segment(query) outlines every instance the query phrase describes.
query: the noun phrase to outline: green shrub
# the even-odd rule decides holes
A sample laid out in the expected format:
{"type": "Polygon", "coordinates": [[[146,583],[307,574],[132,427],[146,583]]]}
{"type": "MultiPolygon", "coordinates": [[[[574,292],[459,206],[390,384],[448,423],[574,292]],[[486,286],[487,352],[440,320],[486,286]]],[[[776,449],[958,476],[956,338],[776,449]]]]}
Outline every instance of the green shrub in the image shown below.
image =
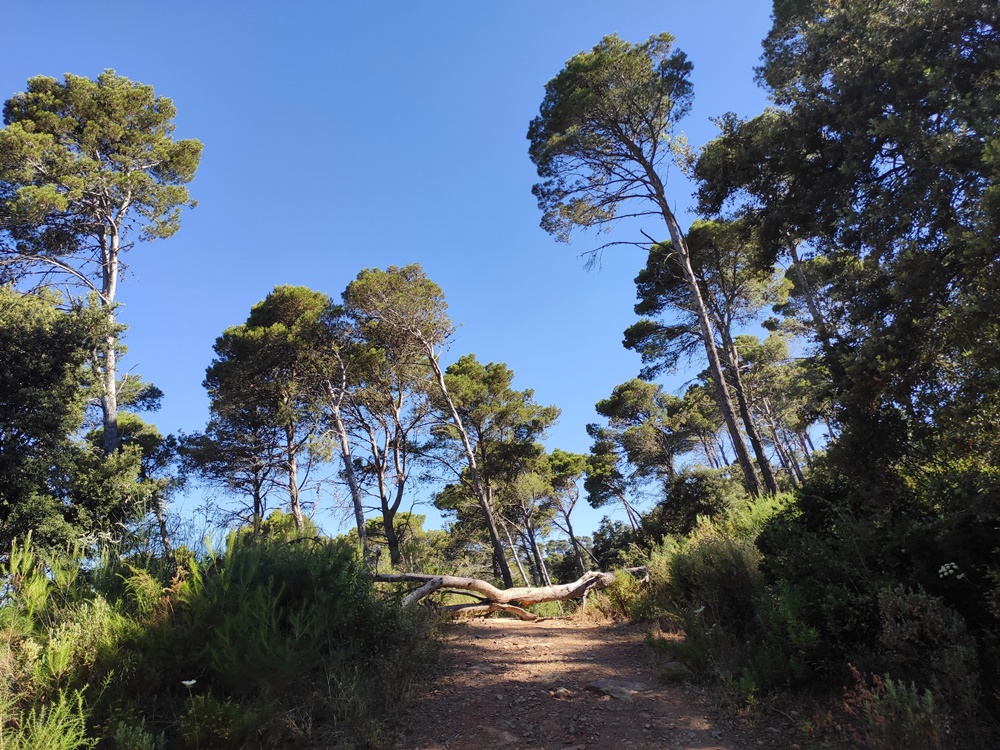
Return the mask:
{"type": "Polygon", "coordinates": [[[248,746],[251,738],[256,735],[261,725],[261,718],[255,711],[230,700],[220,701],[207,694],[193,696],[185,713],[181,719],[181,734],[186,748],[193,750],[207,749],[218,750],[237,750],[248,746]]]}
{"type": "Polygon", "coordinates": [[[669,569],[670,584],[675,600],[712,624],[723,624],[737,630],[748,627],[753,623],[755,612],[755,595],[759,586],[759,572],[760,554],[751,542],[710,535],[693,542],[683,553],[673,556],[669,569]]]}
{"type": "Polygon", "coordinates": [[[882,624],[880,643],[882,647],[882,662],[893,674],[929,685],[946,709],[966,726],[975,716],[979,707],[980,685],[978,677],[978,659],[975,641],[968,633],[964,620],[939,598],[931,596],[922,590],[913,591],[900,586],[892,586],[881,591],[878,598],[882,624]]]}
{"type": "Polygon", "coordinates": [[[349,544],[323,539],[294,538],[278,535],[256,541],[247,536],[229,538],[228,550],[203,566],[191,565],[187,579],[179,586],[170,617],[148,631],[140,648],[146,661],[141,672],[148,677],[144,690],[150,701],[166,693],[179,693],[182,680],[197,679],[203,698],[225,706],[227,700],[262,717],[289,710],[300,700],[314,706],[313,716],[301,718],[307,724],[322,720],[362,727],[386,717],[433,656],[427,638],[430,621],[423,612],[404,612],[395,601],[380,597],[349,544]],[[328,693],[317,700],[317,691],[328,693]]]}
{"type": "Polygon", "coordinates": [[[145,720],[141,720],[137,723],[119,723],[113,738],[116,750],[167,750],[167,739],[165,731],[154,735],[146,726],[145,720]]]}
{"type": "Polygon", "coordinates": [[[617,571],[613,582],[603,590],[603,597],[595,602],[596,606],[604,611],[605,616],[615,619],[640,619],[645,614],[643,610],[643,594],[645,587],[642,581],[630,572],[624,571],[617,571]]]}
{"type": "Polygon", "coordinates": [[[853,670],[856,686],[846,695],[846,706],[849,713],[860,721],[861,726],[853,731],[855,741],[872,750],[938,750],[941,746],[941,732],[933,695],[928,691],[919,691],[914,683],[893,680],[887,675],[883,677],[873,676],[869,686],[857,670],[853,670]]]}
{"type": "Polygon", "coordinates": [[[93,747],[95,742],[86,738],[86,716],[81,693],[61,693],[51,701],[39,701],[26,710],[19,710],[14,694],[0,689],[0,747],[4,750],[74,750],[93,747]]]}
{"type": "Polygon", "coordinates": [[[310,736],[322,745],[333,736],[337,742],[368,742],[433,658],[433,644],[428,638],[431,622],[423,611],[403,611],[395,598],[378,593],[350,546],[328,540],[296,537],[276,522],[257,541],[248,535],[230,537],[227,550],[201,563],[188,558],[167,587],[161,581],[162,566],[120,561],[107,554],[94,569],[81,573],[80,561],[69,556],[52,561],[40,559],[29,544],[15,545],[2,572],[6,587],[0,618],[0,748],[70,748],[90,746],[87,733],[127,750],[157,750],[183,742],[192,748],[241,747],[259,742],[278,748],[310,736]],[[194,698],[181,681],[198,680],[194,698]]]}
{"type": "Polygon", "coordinates": [[[652,551],[649,564],[650,586],[633,610],[651,616],[660,611],[683,626],[684,640],[664,640],[662,646],[694,670],[719,676],[739,703],[755,702],[761,690],[802,679],[816,648],[817,632],[804,619],[806,604],[802,591],[790,584],[769,585],[761,571],[762,555],[754,542],[760,530],[787,507],[790,498],[783,496],[739,504],[715,519],[702,519],[688,537],[668,537],[652,551]]]}

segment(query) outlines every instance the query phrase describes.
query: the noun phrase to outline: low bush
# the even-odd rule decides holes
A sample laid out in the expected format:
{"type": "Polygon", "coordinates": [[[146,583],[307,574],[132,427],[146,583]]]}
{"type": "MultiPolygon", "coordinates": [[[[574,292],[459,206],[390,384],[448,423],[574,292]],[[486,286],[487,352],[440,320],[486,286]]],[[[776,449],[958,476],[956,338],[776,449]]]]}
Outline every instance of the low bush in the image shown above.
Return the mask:
{"type": "Polygon", "coordinates": [[[795,682],[803,677],[816,647],[817,633],[803,619],[804,602],[801,591],[789,584],[769,585],[762,571],[763,557],[755,542],[762,528],[788,505],[789,497],[782,496],[741,503],[713,519],[703,518],[687,537],[668,537],[653,549],[649,562],[650,584],[632,610],[650,618],[661,615],[681,625],[685,638],[664,640],[659,646],[698,672],[714,676],[728,686],[738,702],[754,702],[761,690],[795,682]]]}
{"type": "Polygon", "coordinates": [[[246,535],[231,535],[225,551],[198,562],[191,559],[169,580],[161,579],[163,568],[107,558],[100,568],[84,570],[80,559],[47,561],[35,555],[30,544],[15,546],[0,576],[6,587],[0,613],[0,747],[71,749],[94,745],[123,749],[286,747],[295,742],[359,746],[372,741],[414,681],[427,671],[434,657],[429,618],[420,611],[403,611],[396,600],[377,592],[351,547],[328,539],[298,537],[280,530],[255,540],[246,535]]]}
{"type": "Polygon", "coordinates": [[[864,679],[858,671],[852,668],[855,684],[854,688],[848,691],[845,698],[847,713],[857,721],[849,727],[849,734],[855,744],[874,750],[938,750],[941,746],[941,722],[931,692],[919,690],[914,683],[893,680],[888,676],[872,676],[870,682],[864,679]]]}

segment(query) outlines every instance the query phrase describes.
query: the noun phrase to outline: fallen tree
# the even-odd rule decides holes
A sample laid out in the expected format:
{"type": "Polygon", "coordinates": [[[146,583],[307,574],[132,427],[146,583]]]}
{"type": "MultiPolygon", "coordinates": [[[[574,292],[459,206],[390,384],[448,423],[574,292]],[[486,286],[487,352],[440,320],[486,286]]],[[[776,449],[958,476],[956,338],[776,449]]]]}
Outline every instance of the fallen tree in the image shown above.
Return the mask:
{"type": "MultiPolygon", "coordinates": [[[[452,576],[414,573],[377,574],[373,577],[376,582],[395,583],[421,583],[419,587],[407,594],[402,601],[404,606],[411,606],[431,594],[440,591],[468,596],[477,601],[472,603],[450,605],[440,608],[454,618],[465,616],[482,616],[498,611],[514,614],[525,620],[536,620],[541,618],[527,611],[524,607],[544,602],[584,599],[589,592],[606,588],[615,580],[616,572],[589,571],[573,583],[534,587],[514,587],[502,590],[488,582],[480,579],[452,576]]],[[[631,568],[626,571],[636,575],[646,575],[646,568],[631,568]]]]}

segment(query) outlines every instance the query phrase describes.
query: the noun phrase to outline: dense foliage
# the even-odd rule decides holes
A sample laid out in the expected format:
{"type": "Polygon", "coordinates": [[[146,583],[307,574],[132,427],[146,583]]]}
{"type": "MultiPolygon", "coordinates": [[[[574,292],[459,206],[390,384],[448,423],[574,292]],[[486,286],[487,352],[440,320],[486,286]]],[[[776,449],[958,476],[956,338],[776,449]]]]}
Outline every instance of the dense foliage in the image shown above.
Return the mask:
{"type": "Polygon", "coordinates": [[[249,528],[229,537],[225,551],[199,559],[188,553],[173,574],[157,559],[122,558],[109,554],[94,566],[73,555],[39,555],[31,541],[12,545],[2,572],[6,581],[0,624],[5,635],[0,671],[5,686],[0,707],[0,730],[6,746],[30,748],[75,748],[95,745],[123,748],[221,748],[378,745],[387,717],[430,662],[428,623],[421,613],[406,612],[374,590],[351,545],[329,539],[296,536],[292,519],[279,513],[269,517],[256,537],[249,528]]]}
{"type": "Polygon", "coordinates": [[[621,230],[593,253],[628,244],[647,254],[636,280],[636,319],[623,341],[643,358],[640,373],[597,401],[590,454],[578,455],[542,444],[560,408],[538,403],[506,364],[446,354],[455,332],[442,289],[417,265],[361,270],[336,300],[323,291],[280,285],[219,337],[205,379],[211,410],[203,432],[164,437],[132,412],[154,409],[161,393],[136,377],[116,378],[123,329],[115,318],[115,290],[128,240],[172,235],[200,156],[200,143],[172,140],[174,107],[145,87],[107,72],[96,80],[38,78],[7,103],[0,143],[0,477],[1,633],[0,745],[75,748],[99,741],[120,748],[283,746],[294,735],[316,743],[377,744],[382,720],[426,662],[425,626],[370,583],[373,570],[443,572],[539,586],[572,580],[588,568],[649,564],[649,586],[623,576],[601,604],[614,615],[650,618],[685,637],[658,644],[702,674],[720,679],[741,706],[780,690],[849,691],[852,737],[873,747],[988,747],[1000,737],[1000,303],[1000,6],[980,0],[777,0],[758,75],[773,105],[752,119],[722,115],[719,136],[696,152],[677,129],[692,102],[691,64],[668,33],[633,44],[612,35],[572,58],[551,81],[527,134],[543,228],[564,242],[580,230],[621,230]],[[234,530],[222,551],[195,554],[177,543],[164,502],[186,480],[223,495],[221,520],[234,530]],[[696,179],[700,216],[685,231],[675,215],[666,179],[672,163],[696,179]],[[354,528],[339,541],[320,536],[309,517],[314,502],[338,497],[354,528]],[[618,512],[587,537],[575,533],[571,514],[579,500],[618,512]],[[449,528],[427,530],[405,503],[419,492],[434,499],[449,528]],[[58,272],[91,291],[89,299],[64,297],[47,284],[58,272]],[[669,393],[656,379],[693,365],[684,393],[669,393]]]}

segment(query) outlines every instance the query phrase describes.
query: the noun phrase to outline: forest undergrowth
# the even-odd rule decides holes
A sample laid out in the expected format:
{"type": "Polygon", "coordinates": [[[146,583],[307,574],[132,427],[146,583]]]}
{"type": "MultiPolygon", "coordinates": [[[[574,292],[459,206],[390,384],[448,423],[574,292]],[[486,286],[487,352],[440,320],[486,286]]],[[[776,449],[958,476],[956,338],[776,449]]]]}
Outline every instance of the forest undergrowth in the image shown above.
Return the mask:
{"type": "MultiPolygon", "coordinates": [[[[803,492],[735,503],[714,516],[701,516],[687,533],[666,534],[661,540],[621,550],[625,558],[649,564],[648,583],[623,574],[597,604],[610,614],[651,623],[649,643],[659,662],[681,662],[692,669],[698,681],[717,690],[720,703],[751,724],[766,723],[772,713],[799,715],[804,747],[923,748],[995,748],[998,732],[995,628],[985,625],[995,618],[996,580],[985,577],[976,608],[955,575],[958,565],[942,565],[934,573],[942,585],[921,577],[922,568],[900,565],[892,558],[929,533],[928,518],[913,519],[891,544],[876,528],[840,515],[836,530],[808,527],[808,508],[820,498],[803,492]]],[[[806,490],[822,490],[824,476],[819,472],[806,490]]]]}
{"type": "Polygon", "coordinates": [[[0,696],[0,746],[6,750],[73,750],[88,747],[136,750],[314,747],[380,747],[388,718],[435,659],[431,620],[423,612],[402,610],[393,598],[375,590],[352,548],[342,541],[296,536],[278,521],[255,540],[247,533],[230,535],[225,549],[200,560],[185,554],[175,571],[158,559],[81,559],[80,554],[40,555],[30,539],[15,545],[2,571],[5,586],[0,617],[0,696]]]}

